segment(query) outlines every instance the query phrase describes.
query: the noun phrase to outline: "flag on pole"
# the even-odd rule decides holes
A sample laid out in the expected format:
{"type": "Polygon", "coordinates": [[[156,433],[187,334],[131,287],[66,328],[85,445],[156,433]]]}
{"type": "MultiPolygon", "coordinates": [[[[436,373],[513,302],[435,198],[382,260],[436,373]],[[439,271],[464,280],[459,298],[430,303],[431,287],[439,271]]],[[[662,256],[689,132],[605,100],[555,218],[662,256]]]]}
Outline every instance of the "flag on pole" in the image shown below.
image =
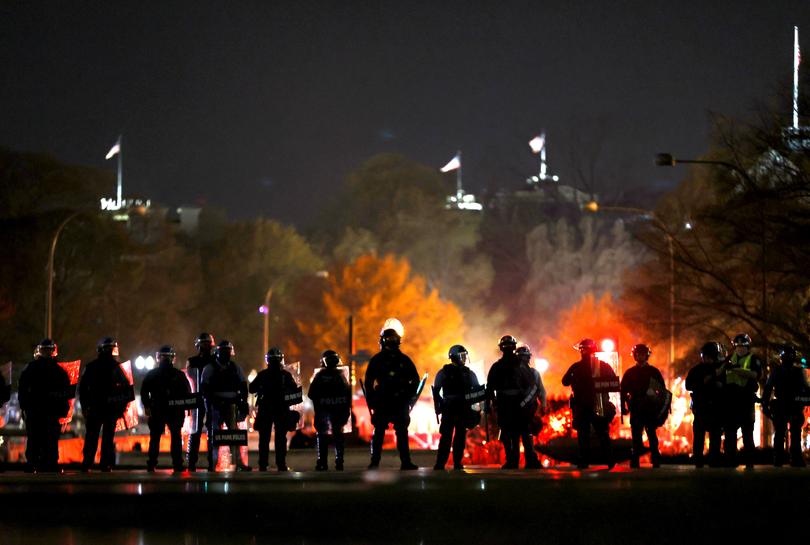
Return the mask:
{"type": "Polygon", "coordinates": [[[120,138],[111,148],[108,152],[105,157],[106,161],[110,159],[119,153],[121,149],[120,144],[120,138]]]}
{"type": "Polygon", "coordinates": [[[530,139],[529,144],[534,154],[540,153],[540,151],[544,148],[545,144],[545,133],[540,133],[542,134],[535,136],[531,141],[530,139]]]}
{"type": "Polygon", "coordinates": [[[439,170],[444,173],[460,169],[461,167],[461,161],[460,156],[458,153],[444,166],[439,170]]]}

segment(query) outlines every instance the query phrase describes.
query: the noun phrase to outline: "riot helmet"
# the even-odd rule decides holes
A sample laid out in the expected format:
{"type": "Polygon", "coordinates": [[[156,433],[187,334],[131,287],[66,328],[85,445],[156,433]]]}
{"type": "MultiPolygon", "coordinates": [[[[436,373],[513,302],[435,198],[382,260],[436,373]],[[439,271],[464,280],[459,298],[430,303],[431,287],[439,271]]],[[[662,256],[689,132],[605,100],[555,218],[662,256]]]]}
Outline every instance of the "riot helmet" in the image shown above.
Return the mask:
{"type": "Polygon", "coordinates": [[[58,348],[56,343],[50,338],[46,338],[41,341],[36,347],[34,354],[34,358],[55,358],[58,354],[58,348]]]}
{"type": "Polygon", "coordinates": [[[339,355],[336,351],[332,350],[325,350],[322,354],[320,359],[321,363],[321,366],[329,369],[333,369],[341,364],[341,360],[339,355]]]}
{"type": "Polygon", "coordinates": [[[514,353],[517,346],[517,339],[513,336],[508,334],[501,337],[498,344],[500,351],[505,354],[509,354],[514,353]]]}
{"type": "Polygon", "coordinates": [[[195,340],[194,344],[199,353],[204,354],[210,354],[214,346],[215,342],[214,338],[212,334],[205,332],[201,332],[195,340]]]}
{"type": "Polygon", "coordinates": [[[740,333],[734,337],[733,341],[733,345],[736,347],[744,346],[745,347],[750,347],[752,343],[751,337],[745,333],[740,333]]]}
{"type": "Polygon", "coordinates": [[[155,358],[158,363],[165,361],[169,361],[172,365],[175,363],[176,355],[175,351],[171,345],[162,345],[159,349],[155,354],[155,358]]]}
{"type": "Polygon", "coordinates": [[[530,347],[527,345],[522,345],[516,349],[516,354],[520,362],[528,366],[531,361],[532,353],[530,347]]]}
{"type": "Polygon", "coordinates": [[[722,360],[724,350],[720,343],[712,341],[704,344],[700,351],[701,360],[705,363],[715,363],[722,360]]]}
{"type": "Polygon", "coordinates": [[[646,363],[651,355],[652,353],[651,349],[647,345],[643,344],[635,344],[631,350],[631,353],[635,361],[639,363],[646,363]]]}
{"type": "Polygon", "coordinates": [[[383,349],[395,350],[398,349],[401,343],[401,337],[397,331],[393,329],[386,329],[382,331],[380,338],[380,347],[383,349]]]}
{"type": "Polygon", "coordinates": [[[268,350],[265,356],[265,361],[268,366],[279,369],[284,365],[285,355],[281,349],[277,347],[273,347],[268,350]]]}
{"type": "Polygon", "coordinates": [[[220,363],[224,364],[228,363],[233,356],[235,356],[235,350],[233,345],[230,341],[226,340],[222,340],[216,347],[216,355],[217,359],[220,363]]]}
{"type": "Polygon", "coordinates": [[[782,365],[788,367],[794,365],[797,360],[797,352],[795,348],[791,345],[785,345],[781,347],[778,355],[780,359],[782,365]]]}
{"type": "Polygon", "coordinates": [[[588,338],[585,338],[578,343],[575,347],[583,356],[590,356],[596,353],[598,349],[596,342],[592,339],[588,338]]]}
{"type": "Polygon", "coordinates": [[[451,362],[457,365],[466,365],[468,358],[468,352],[464,346],[456,344],[458,345],[454,345],[449,349],[448,356],[451,362]]]}
{"type": "Polygon", "coordinates": [[[744,333],[740,333],[734,337],[733,341],[734,351],[738,357],[742,357],[746,356],[750,353],[751,340],[750,336],[744,333]]]}
{"type": "Polygon", "coordinates": [[[112,337],[104,337],[98,342],[97,347],[97,352],[100,354],[109,355],[115,357],[119,356],[119,347],[118,343],[116,339],[112,337]]]}

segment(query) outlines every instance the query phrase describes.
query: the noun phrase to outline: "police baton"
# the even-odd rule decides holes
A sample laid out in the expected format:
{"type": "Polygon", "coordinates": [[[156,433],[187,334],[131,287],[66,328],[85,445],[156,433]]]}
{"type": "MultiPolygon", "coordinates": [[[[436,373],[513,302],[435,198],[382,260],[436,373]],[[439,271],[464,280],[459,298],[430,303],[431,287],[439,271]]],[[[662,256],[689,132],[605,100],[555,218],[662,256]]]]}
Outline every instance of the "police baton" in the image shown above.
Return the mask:
{"type": "Polygon", "coordinates": [[[369,412],[370,417],[373,417],[373,411],[368,400],[367,393],[365,387],[363,379],[359,379],[360,386],[367,404],[367,408],[369,412]]]}

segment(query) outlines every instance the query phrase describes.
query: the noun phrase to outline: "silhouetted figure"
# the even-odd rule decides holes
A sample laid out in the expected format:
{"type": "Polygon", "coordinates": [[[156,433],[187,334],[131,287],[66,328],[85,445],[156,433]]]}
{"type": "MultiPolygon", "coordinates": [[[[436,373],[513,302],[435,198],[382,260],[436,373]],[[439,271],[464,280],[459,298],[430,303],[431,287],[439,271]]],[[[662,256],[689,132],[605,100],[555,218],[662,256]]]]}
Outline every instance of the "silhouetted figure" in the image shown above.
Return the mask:
{"type": "Polygon", "coordinates": [[[170,434],[170,450],[174,472],[183,472],[183,455],[181,431],[186,414],[186,409],[171,403],[186,397],[192,392],[186,374],[174,367],[176,355],[172,347],[164,344],[155,355],[159,367],[148,372],[143,381],[141,389],[141,399],[148,422],[150,437],[147,464],[147,470],[152,473],[156,468],[160,447],[160,440],[167,426],[170,434]]]}
{"type": "Polygon", "coordinates": [[[716,342],[707,342],[701,349],[700,355],[701,363],[691,369],[687,375],[685,383],[686,389],[691,392],[692,401],[691,406],[694,417],[693,424],[693,462],[697,468],[702,468],[704,464],[704,456],[705,434],[709,433],[709,466],[720,466],[720,445],[722,433],[722,401],[723,373],[721,369],[721,362],[723,351],[722,346],[716,342]]]}
{"type": "Polygon", "coordinates": [[[563,377],[562,382],[563,386],[571,386],[573,395],[571,402],[573,417],[573,427],[577,432],[580,455],[578,467],[583,469],[589,467],[590,431],[593,427],[599,441],[609,469],[613,468],[615,464],[613,457],[609,432],[609,426],[616,414],[616,407],[608,400],[608,392],[612,390],[614,384],[619,382],[611,366],[596,357],[597,347],[593,339],[584,339],[577,346],[582,358],[570,367],[563,377]]]}
{"type": "Polygon", "coordinates": [[[292,375],[284,369],[284,354],[279,348],[273,347],[267,353],[265,357],[267,368],[259,372],[249,387],[249,392],[257,395],[257,415],[253,427],[259,432],[259,471],[266,471],[268,466],[270,436],[274,432],[275,460],[278,471],[283,472],[289,470],[286,464],[287,432],[290,426],[289,418],[290,410],[285,396],[297,390],[297,385],[292,375]]]}
{"type": "Polygon", "coordinates": [[[317,461],[315,470],[328,470],[328,460],[329,431],[331,430],[335,451],[335,470],[343,470],[345,443],[343,429],[350,417],[351,407],[351,387],[342,370],[340,356],[334,350],[327,350],[322,353],[321,360],[321,370],[314,378],[309,388],[308,397],[312,400],[314,407],[314,424],[316,431],[317,461]]]}
{"type": "Polygon", "coordinates": [[[664,422],[660,420],[662,414],[666,414],[663,404],[666,390],[663,377],[657,368],[649,364],[650,348],[643,344],[636,344],[631,351],[636,364],[626,371],[621,380],[621,398],[623,415],[629,414],[632,438],[632,448],[631,467],[638,468],[640,455],[643,448],[643,434],[645,430],[648,438],[652,466],[656,468],[660,466],[660,455],[656,430],[664,422]]]}
{"type": "Polygon", "coordinates": [[[379,468],[385,431],[390,423],[394,425],[397,447],[400,457],[402,470],[413,470],[419,468],[411,462],[408,438],[408,428],[410,421],[410,404],[418,389],[419,375],[411,359],[400,351],[401,336],[393,329],[386,329],[381,333],[380,342],[381,349],[369,362],[365,376],[365,383],[367,403],[372,414],[372,423],[374,427],[371,443],[371,457],[369,469],[379,468]]]}
{"type": "Polygon", "coordinates": [[[119,350],[117,341],[111,337],[106,337],[97,344],[98,357],[87,365],[79,383],[79,400],[85,421],[86,432],[81,470],[87,472],[94,462],[99,437],[101,433],[101,455],[100,464],[102,471],[110,471],[115,464],[114,432],[118,419],[123,417],[128,403],[134,400],[134,390],[117,359],[119,350]]]}
{"type": "Polygon", "coordinates": [[[69,400],[73,395],[68,373],[57,363],[58,347],[51,339],[43,339],[36,348],[34,359],[22,371],[19,381],[19,401],[24,417],[27,439],[26,450],[27,472],[58,471],[58,443],[61,427],[59,420],[67,415],[69,410],[69,400]]]}
{"type": "MultiPolygon", "coordinates": [[[[195,385],[197,392],[200,392],[200,386],[203,370],[210,364],[215,363],[215,357],[213,353],[215,343],[214,338],[211,334],[204,332],[199,335],[195,341],[195,346],[198,351],[197,355],[188,358],[186,367],[190,374],[197,382],[195,385]]],[[[202,404],[196,408],[197,411],[196,428],[189,434],[187,446],[187,461],[189,471],[196,471],[198,460],[201,437],[203,429],[206,425],[206,413],[205,404],[202,404]]]]}
{"type": "Polygon", "coordinates": [[[463,469],[463,459],[466,442],[467,429],[477,426],[481,415],[471,407],[470,395],[479,387],[478,379],[466,365],[469,354],[463,345],[454,345],[449,350],[448,357],[451,363],[447,364],[438,372],[434,381],[433,390],[434,403],[437,415],[441,415],[440,438],[434,470],[444,470],[452,447],[454,469],[459,470],[463,469]]]}
{"type": "MultiPolygon", "coordinates": [[[[201,383],[201,391],[205,399],[207,416],[208,458],[208,471],[215,471],[218,459],[218,446],[213,433],[224,426],[229,430],[237,430],[239,422],[247,418],[248,406],[247,400],[248,384],[241,369],[232,359],[235,352],[232,344],[228,340],[223,340],[217,345],[215,361],[204,368],[201,383]]],[[[251,467],[242,462],[238,447],[230,445],[231,461],[236,465],[238,471],[250,471],[251,467]]]]}
{"type": "Polygon", "coordinates": [[[794,346],[783,346],[779,353],[780,364],[772,371],[767,380],[763,391],[762,402],[763,412],[772,419],[774,427],[774,465],[780,468],[785,462],[785,442],[788,425],[790,432],[790,465],[794,467],[802,467],[806,466],[802,453],[801,434],[804,421],[804,404],[808,394],[808,386],[794,346]],[[773,393],[775,398],[771,399],[773,393]]]}

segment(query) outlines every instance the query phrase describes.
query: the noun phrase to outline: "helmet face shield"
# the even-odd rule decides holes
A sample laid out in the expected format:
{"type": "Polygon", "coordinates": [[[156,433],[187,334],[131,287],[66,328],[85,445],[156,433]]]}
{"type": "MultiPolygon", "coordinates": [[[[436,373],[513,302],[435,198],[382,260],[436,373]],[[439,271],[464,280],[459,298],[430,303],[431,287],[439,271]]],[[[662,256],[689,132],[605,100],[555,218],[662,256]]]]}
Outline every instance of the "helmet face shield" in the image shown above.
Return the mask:
{"type": "Polygon", "coordinates": [[[645,362],[648,360],[652,353],[648,346],[643,344],[637,344],[632,348],[631,353],[634,359],[638,362],[645,362]]]}
{"type": "Polygon", "coordinates": [[[57,357],[58,353],[58,348],[55,342],[50,339],[45,339],[37,345],[34,354],[34,358],[53,358],[57,357]]]}
{"type": "Polygon", "coordinates": [[[341,362],[340,356],[336,352],[331,350],[328,350],[323,352],[321,359],[321,363],[324,367],[329,368],[334,368],[338,366],[341,362]]]}
{"type": "Polygon", "coordinates": [[[168,345],[163,345],[155,354],[155,358],[158,362],[162,361],[167,360],[174,364],[176,359],[176,354],[173,348],[168,345]]]}
{"type": "Polygon", "coordinates": [[[723,351],[722,347],[719,343],[715,342],[707,342],[701,349],[700,354],[701,360],[705,363],[713,363],[718,361],[722,359],[723,351]]]}
{"type": "Polygon", "coordinates": [[[505,335],[500,338],[498,346],[502,353],[510,353],[514,352],[517,347],[517,340],[514,336],[510,335],[505,335]]]}
{"type": "Polygon", "coordinates": [[[97,350],[99,354],[108,353],[114,357],[119,357],[119,348],[118,343],[113,337],[107,337],[102,339],[97,346],[97,350]]]}
{"type": "Polygon", "coordinates": [[[383,331],[380,340],[380,344],[382,348],[395,349],[399,347],[401,343],[401,336],[393,329],[387,329],[383,331]]]}
{"type": "Polygon", "coordinates": [[[582,355],[592,355],[596,353],[598,349],[596,342],[592,339],[587,338],[580,341],[574,348],[578,350],[582,355]]]}
{"type": "Polygon", "coordinates": [[[199,352],[203,353],[210,354],[211,351],[215,343],[213,336],[211,334],[203,332],[196,338],[194,343],[195,347],[199,352]]]}
{"type": "Polygon", "coordinates": [[[267,365],[273,365],[280,366],[284,364],[285,359],[285,355],[281,349],[277,347],[273,347],[265,354],[265,361],[267,365]]]}
{"type": "Polygon", "coordinates": [[[232,357],[235,356],[235,350],[233,345],[227,340],[223,340],[217,346],[216,351],[216,355],[217,359],[223,363],[229,362],[232,357]]]}
{"type": "Polygon", "coordinates": [[[746,347],[746,348],[751,346],[751,337],[749,337],[747,333],[741,333],[735,337],[733,343],[735,348],[738,348],[742,346],[746,347]]]}
{"type": "Polygon", "coordinates": [[[527,346],[522,346],[516,349],[516,354],[522,363],[529,365],[531,361],[532,354],[530,348],[527,346]]]}

